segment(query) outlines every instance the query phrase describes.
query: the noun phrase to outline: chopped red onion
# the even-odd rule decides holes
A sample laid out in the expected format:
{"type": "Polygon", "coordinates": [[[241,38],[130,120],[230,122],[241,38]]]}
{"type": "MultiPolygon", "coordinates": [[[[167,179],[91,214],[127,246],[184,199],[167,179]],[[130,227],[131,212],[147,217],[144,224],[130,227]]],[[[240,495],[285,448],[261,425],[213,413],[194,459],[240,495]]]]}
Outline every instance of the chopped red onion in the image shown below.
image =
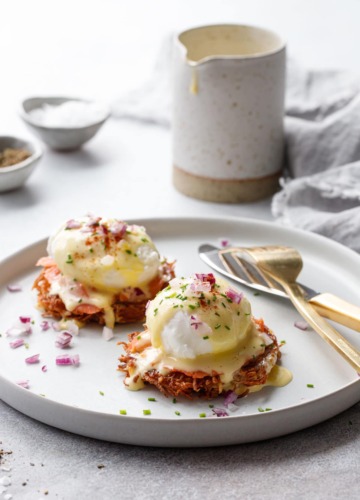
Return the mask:
{"type": "Polygon", "coordinates": [[[20,285],[14,284],[10,284],[8,285],[7,286],[7,290],[10,292],[18,292],[22,291],[22,287],[20,285]]]}
{"type": "Polygon", "coordinates": [[[47,367],[48,366],[44,365],[41,367],[42,372],[46,372],[47,371],[47,367]]]}
{"type": "Polygon", "coordinates": [[[25,362],[28,364],[34,364],[39,362],[39,358],[40,354],[35,354],[37,355],[33,355],[25,359],[25,362]]]}
{"type": "Polygon", "coordinates": [[[190,324],[193,328],[197,330],[198,328],[203,322],[199,320],[193,315],[190,316],[191,320],[192,320],[190,324]]]}
{"type": "Polygon", "coordinates": [[[225,409],[219,408],[213,408],[212,410],[215,416],[218,417],[224,417],[229,416],[229,415],[225,409]]]}
{"type": "Polygon", "coordinates": [[[19,319],[21,323],[30,323],[31,321],[31,317],[23,316],[19,316],[19,319]]]}
{"type": "Polygon", "coordinates": [[[231,301],[237,303],[235,304],[240,304],[241,301],[243,297],[243,293],[239,292],[236,291],[230,288],[225,292],[225,294],[231,301]]]}
{"type": "Polygon", "coordinates": [[[45,320],[40,323],[40,327],[42,331],[47,331],[50,327],[49,321],[45,320]]]}
{"type": "Polygon", "coordinates": [[[30,324],[28,323],[23,323],[20,320],[5,332],[6,335],[12,337],[18,337],[26,335],[30,335],[32,333],[32,329],[30,324]]]}
{"type": "Polygon", "coordinates": [[[104,340],[108,341],[114,337],[114,334],[112,329],[104,325],[102,333],[102,338],[103,336],[104,340]]]}
{"type": "Polygon", "coordinates": [[[222,239],[221,241],[220,239],[220,244],[222,248],[226,248],[226,247],[230,246],[230,241],[227,239],[222,239]]]}
{"type": "Polygon", "coordinates": [[[191,283],[190,288],[192,292],[207,292],[211,291],[211,283],[207,281],[203,281],[199,279],[198,279],[196,280],[195,280],[191,283]]]}
{"type": "Polygon", "coordinates": [[[67,331],[63,331],[58,334],[55,340],[55,343],[56,347],[62,348],[66,348],[69,347],[70,344],[72,339],[72,335],[68,332],[67,331]]]}
{"type": "Polygon", "coordinates": [[[110,231],[112,234],[120,239],[125,235],[127,228],[127,224],[121,221],[116,221],[111,225],[110,230],[110,231]]]}
{"type": "Polygon", "coordinates": [[[17,384],[18,385],[24,388],[29,389],[30,385],[29,386],[29,381],[27,380],[20,380],[16,382],[17,384]]]}
{"type": "Polygon", "coordinates": [[[79,229],[82,225],[82,223],[73,219],[67,221],[65,228],[66,229],[79,229]]]}
{"type": "Polygon", "coordinates": [[[215,284],[216,281],[214,275],[211,273],[206,274],[202,274],[196,273],[195,275],[197,279],[201,280],[203,282],[209,282],[211,285],[215,284]]]}
{"type": "Polygon", "coordinates": [[[71,365],[78,366],[80,363],[80,358],[78,354],[74,355],[58,355],[56,358],[56,365],[63,366],[67,365],[71,365]]]}
{"type": "Polygon", "coordinates": [[[298,320],[294,322],[294,326],[299,329],[303,331],[306,331],[309,327],[308,323],[306,321],[300,320],[298,320]]]}
{"type": "Polygon", "coordinates": [[[18,338],[8,344],[10,345],[10,347],[14,349],[19,347],[23,345],[24,345],[25,342],[23,338],[18,338]]]}
{"type": "Polygon", "coordinates": [[[101,217],[98,217],[89,215],[89,219],[86,225],[90,227],[98,226],[100,221],[101,221],[101,217]]]}
{"type": "Polygon", "coordinates": [[[224,405],[227,409],[229,405],[235,402],[238,397],[238,395],[233,391],[227,391],[225,395],[224,401],[224,405]]]}
{"type": "Polygon", "coordinates": [[[212,333],[212,330],[210,326],[206,323],[202,321],[195,315],[191,315],[190,318],[190,323],[191,327],[195,329],[199,335],[208,335],[212,333]]]}
{"type": "Polygon", "coordinates": [[[149,300],[148,300],[145,307],[145,310],[147,310],[149,306],[151,301],[149,300]]]}

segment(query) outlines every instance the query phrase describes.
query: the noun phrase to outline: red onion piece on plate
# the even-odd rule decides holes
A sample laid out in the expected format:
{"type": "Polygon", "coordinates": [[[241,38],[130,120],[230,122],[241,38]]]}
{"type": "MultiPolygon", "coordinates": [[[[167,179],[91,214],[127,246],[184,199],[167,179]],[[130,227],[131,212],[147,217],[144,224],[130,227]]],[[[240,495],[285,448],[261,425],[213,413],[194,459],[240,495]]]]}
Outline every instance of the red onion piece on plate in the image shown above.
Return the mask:
{"type": "Polygon", "coordinates": [[[34,355],[33,355],[25,359],[25,362],[28,364],[34,364],[39,362],[39,358],[40,354],[36,354],[34,355]]]}
{"type": "Polygon", "coordinates": [[[78,366],[80,363],[80,358],[78,354],[74,355],[58,355],[56,358],[56,365],[63,366],[71,365],[78,366]]]}

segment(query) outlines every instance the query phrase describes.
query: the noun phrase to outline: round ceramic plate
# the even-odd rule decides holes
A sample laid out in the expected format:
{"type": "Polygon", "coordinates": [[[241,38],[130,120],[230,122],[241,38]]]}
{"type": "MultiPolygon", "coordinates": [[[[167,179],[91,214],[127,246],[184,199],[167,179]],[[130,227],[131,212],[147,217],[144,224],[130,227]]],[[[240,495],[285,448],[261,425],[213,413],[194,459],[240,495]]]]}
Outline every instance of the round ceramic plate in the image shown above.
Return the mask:
{"type": "MultiPolygon", "coordinates": [[[[301,331],[293,323],[300,318],[288,300],[263,293],[259,295],[249,288],[243,288],[251,303],[255,317],[262,317],[283,343],[281,364],[293,372],[293,381],[283,388],[267,388],[238,400],[229,417],[214,417],[212,407],[224,407],[223,397],[213,401],[198,400],[194,401],[166,398],[151,387],[133,393],[123,386],[123,376],[117,369],[117,359],[122,353],[121,341],[126,340],[129,332],[141,329],[141,325],[119,326],[112,341],[104,341],[101,327],[83,327],[67,352],[80,355],[80,366],[56,366],[54,357],[65,352],[55,346],[56,332],[52,329],[42,332],[40,325],[42,317],[35,307],[36,299],[31,289],[39,270],[34,267],[37,259],[46,254],[46,241],[41,241],[20,251],[0,264],[0,396],[8,404],[32,418],[61,429],[89,437],[130,444],[158,446],[207,446],[236,444],[279,436],[313,425],[333,416],[353,405],[360,399],[360,381],[358,375],[330,346],[311,330],[301,331]],[[32,316],[32,332],[26,339],[26,345],[13,350],[9,345],[10,339],[5,333],[17,320],[19,316],[32,316]],[[25,363],[25,358],[39,353],[39,363],[30,365],[25,363]],[[9,292],[6,286],[11,283],[21,285],[22,291],[9,292]],[[29,388],[25,389],[16,383],[21,380],[29,380],[29,388]]],[[[233,245],[250,246],[269,244],[294,245],[301,253],[305,262],[300,281],[317,290],[331,292],[356,303],[360,295],[360,282],[354,270],[360,268],[360,256],[344,247],[327,239],[310,233],[289,229],[267,222],[235,218],[180,218],[168,219],[163,218],[128,222],[145,225],[161,254],[177,260],[176,271],[179,276],[212,271],[198,258],[197,247],[204,242],[216,244],[226,237],[233,245]]],[[[342,334],[359,349],[360,345],[360,334],[339,326],[342,334]]]]}

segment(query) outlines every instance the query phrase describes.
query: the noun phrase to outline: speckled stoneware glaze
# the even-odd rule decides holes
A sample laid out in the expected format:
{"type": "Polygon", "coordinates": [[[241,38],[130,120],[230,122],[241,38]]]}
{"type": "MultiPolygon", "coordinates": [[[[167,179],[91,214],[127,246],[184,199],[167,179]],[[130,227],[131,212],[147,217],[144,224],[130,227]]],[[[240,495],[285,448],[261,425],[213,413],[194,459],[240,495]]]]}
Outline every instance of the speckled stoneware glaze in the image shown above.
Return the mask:
{"type": "Polygon", "coordinates": [[[187,30],[176,37],[174,54],[173,123],[173,178],[175,187],[186,195],[209,201],[234,203],[254,201],[271,195],[277,190],[283,162],[284,140],[283,130],[286,50],[283,40],[273,32],[260,28],[238,25],[214,25],[187,30]]]}

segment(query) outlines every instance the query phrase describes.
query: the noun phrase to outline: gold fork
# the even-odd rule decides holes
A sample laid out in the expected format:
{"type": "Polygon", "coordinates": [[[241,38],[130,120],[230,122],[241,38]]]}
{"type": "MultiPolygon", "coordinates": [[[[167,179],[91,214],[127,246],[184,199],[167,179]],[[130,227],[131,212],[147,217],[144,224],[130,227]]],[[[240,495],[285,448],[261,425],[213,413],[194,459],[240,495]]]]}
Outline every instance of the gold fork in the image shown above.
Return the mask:
{"type": "Polygon", "coordinates": [[[341,356],[360,374],[360,354],[342,335],[317,313],[315,309],[305,300],[303,292],[301,288],[296,282],[298,276],[302,268],[302,258],[298,251],[292,248],[279,246],[265,247],[241,248],[241,258],[255,264],[264,273],[271,279],[280,284],[288,295],[293,304],[300,314],[315,331],[334,348],[338,351],[341,356]]]}

